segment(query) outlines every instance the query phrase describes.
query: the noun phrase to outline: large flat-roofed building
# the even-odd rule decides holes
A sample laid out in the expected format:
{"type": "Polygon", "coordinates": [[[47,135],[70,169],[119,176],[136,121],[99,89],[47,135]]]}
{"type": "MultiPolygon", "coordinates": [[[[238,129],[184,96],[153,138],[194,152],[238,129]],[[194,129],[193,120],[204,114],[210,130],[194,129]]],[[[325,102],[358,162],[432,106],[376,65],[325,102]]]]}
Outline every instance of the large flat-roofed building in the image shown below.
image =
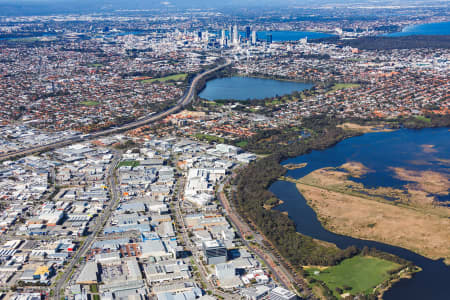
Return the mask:
{"type": "Polygon", "coordinates": [[[293,300],[297,299],[297,296],[295,294],[288,290],[281,287],[275,287],[269,294],[269,299],[272,300],[293,300]]]}
{"type": "Polygon", "coordinates": [[[223,243],[221,241],[215,240],[211,240],[213,241],[204,241],[202,245],[203,245],[203,251],[208,265],[209,264],[216,264],[225,263],[227,260],[227,250],[223,243]]]}
{"type": "Polygon", "coordinates": [[[98,283],[98,272],[99,274],[98,266],[96,262],[87,262],[83,269],[82,270],[76,282],[78,284],[94,284],[98,283]]]}

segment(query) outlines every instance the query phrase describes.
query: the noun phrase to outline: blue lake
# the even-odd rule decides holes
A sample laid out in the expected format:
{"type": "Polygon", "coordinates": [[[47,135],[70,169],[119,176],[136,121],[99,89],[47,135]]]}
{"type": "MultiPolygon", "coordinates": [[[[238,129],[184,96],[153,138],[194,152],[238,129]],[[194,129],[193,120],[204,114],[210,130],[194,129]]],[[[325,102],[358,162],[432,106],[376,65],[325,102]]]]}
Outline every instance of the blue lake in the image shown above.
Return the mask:
{"type": "MultiPolygon", "coordinates": [[[[405,129],[383,133],[371,133],[345,140],[330,148],[322,151],[317,151],[284,161],[283,164],[307,162],[307,167],[288,171],[287,175],[296,178],[300,178],[315,170],[325,167],[336,167],[346,162],[353,161],[361,162],[374,171],[359,180],[367,186],[390,186],[399,187],[407,183],[394,177],[390,167],[400,167],[415,170],[430,170],[437,171],[450,176],[450,166],[448,160],[450,156],[450,133],[448,128],[411,130],[405,129]]],[[[286,211],[296,224],[297,231],[317,239],[335,243],[339,248],[344,248],[354,245],[360,248],[365,246],[374,247],[382,251],[389,252],[406,259],[421,267],[423,271],[416,273],[412,279],[402,280],[394,285],[383,297],[387,300],[400,300],[447,299],[450,294],[450,267],[445,265],[442,260],[431,260],[413,252],[402,248],[372,241],[358,239],[333,233],[323,228],[314,211],[308,204],[296,187],[294,183],[283,181],[278,181],[271,185],[270,190],[285,203],[275,208],[281,211],[286,211]]],[[[447,195],[443,200],[449,200],[447,195]]]]}
{"type": "Polygon", "coordinates": [[[450,22],[442,22],[438,23],[429,23],[425,24],[408,26],[404,28],[401,32],[390,33],[383,35],[385,36],[396,37],[400,36],[419,35],[450,35],[450,22]]]}
{"type": "Polygon", "coordinates": [[[237,76],[235,77],[219,78],[207,82],[205,88],[199,95],[201,98],[209,100],[220,100],[229,99],[238,100],[261,99],[293,93],[295,91],[300,91],[311,88],[314,84],[288,81],[266,79],[247,77],[241,77],[237,76]]]}
{"type": "Polygon", "coordinates": [[[6,40],[23,39],[33,38],[48,37],[53,37],[57,35],[58,34],[52,33],[40,33],[42,34],[37,34],[34,36],[26,36],[24,37],[19,35],[10,37],[0,37],[0,40],[6,40]]]}

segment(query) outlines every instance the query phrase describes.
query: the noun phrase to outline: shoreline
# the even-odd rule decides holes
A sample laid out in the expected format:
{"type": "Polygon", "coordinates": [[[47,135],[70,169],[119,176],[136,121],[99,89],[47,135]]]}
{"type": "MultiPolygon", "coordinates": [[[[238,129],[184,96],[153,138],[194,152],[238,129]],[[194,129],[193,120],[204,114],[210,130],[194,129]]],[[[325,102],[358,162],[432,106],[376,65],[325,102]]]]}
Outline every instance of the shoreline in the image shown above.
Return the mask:
{"type": "MultiPolygon", "coordinates": [[[[396,34],[405,33],[406,35],[409,33],[411,33],[411,35],[417,35],[414,33],[414,29],[420,26],[422,26],[432,24],[436,24],[449,23],[450,21],[450,20],[445,20],[447,21],[434,21],[422,23],[414,23],[401,27],[401,30],[399,31],[387,32],[381,35],[382,36],[388,37],[392,37],[391,34],[396,34]]],[[[436,35],[435,33],[431,34],[424,34],[427,35],[436,35]]],[[[437,34],[437,35],[441,35],[441,34],[437,34]]],[[[444,34],[442,34],[442,35],[446,35],[444,34]]]]}
{"type": "MultiPolygon", "coordinates": [[[[207,88],[207,83],[214,80],[218,79],[233,78],[237,77],[244,78],[262,79],[267,80],[271,80],[283,82],[288,82],[306,84],[312,85],[311,87],[301,90],[297,90],[290,93],[279,95],[281,97],[288,95],[290,95],[294,92],[301,92],[309,90],[317,86],[319,82],[308,81],[304,80],[300,80],[285,78],[276,78],[260,75],[247,74],[234,72],[225,76],[220,76],[216,77],[206,80],[202,88],[197,91],[197,98],[205,101],[222,102],[232,103],[239,102],[251,103],[254,101],[261,101],[265,99],[265,98],[257,99],[245,99],[241,100],[237,99],[214,99],[210,100],[210,99],[203,98],[199,95],[207,88]]],[[[272,99],[276,96],[266,97],[272,99]]]]}
{"type": "Polygon", "coordinates": [[[398,275],[398,277],[396,278],[389,279],[381,284],[379,285],[380,287],[377,286],[375,289],[379,288],[379,293],[378,298],[379,300],[383,300],[383,297],[385,293],[391,289],[394,285],[402,280],[407,279],[412,279],[413,276],[417,273],[421,272],[422,270],[423,269],[417,266],[414,266],[414,270],[406,271],[406,268],[401,269],[400,271],[392,275],[398,275]],[[382,284],[383,284],[386,283],[386,287],[381,287],[382,284]]]}
{"type": "MultiPolygon", "coordinates": [[[[307,205],[316,213],[318,220],[325,229],[333,233],[347,236],[352,238],[372,241],[406,249],[432,260],[442,259],[446,265],[450,267],[450,257],[441,251],[433,254],[432,248],[437,247],[432,241],[441,240],[439,236],[440,232],[445,235],[445,231],[439,230],[442,222],[446,222],[446,214],[440,214],[442,211],[422,210],[418,207],[400,204],[394,205],[386,200],[382,200],[379,196],[368,193],[366,198],[357,191],[343,191],[339,189],[320,185],[320,182],[313,184],[301,181],[304,177],[299,179],[283,176],[278,179],[296,184],[295,187],[305,200],[307,205]],[[402,236],[409,237],[410,230],[402,229],[411,227],[398,225],[411,223],[420,224],[424,222],[426,226],[421,226],[416,240],[408,238],[398,238],[402,236]],[[388,218],[390,226],[379,224],[378,218],[388,218]],[[397,227],[395,238],[393,238],[387,228],[395,228],[397,227]],[[426,245],[435,245],[431,247],[414,247],[413,244],[426,245]],[[435,235],[426,235],[427,229],[432,230],[435,235]],[[399,220],[394,218],[395,212],[402,216],[399,220]],[[328,207],[332,207],[331,212],[328,207]],[[352,218],[354,214],[358,215],[352,218]]],[[[333,181],[332,186],[339,184],[333,181]]],[[[444,242],[445,237],[441,237],[444,242]]]]}
{"type": "MultiPolygon", "coordinates": [[[[259,159],[255,164],[248,167],[240,175],[241,180],[246,186],[249,184],[255,184],[255,180],[247,180],[244,178],[252,178],[258,174],[264,169],[267,174],[261,179],[256,183],[255,188],[248,191],[244,190],[238,190],[238,197],[235,201],[242,203],[240,199],[243,197],[246,199],[247,207],[253,209],[257,209],[259,201],[258,198],[252,198],[252,194],[257,193],[261,193],[268,190],[270,186],[280,179],[285,174],[286,170],[283,172],[279,167],[283,167],[282,163],[286,160],[307,154],[314,150],[321,151],[333,147],[338,143],[351,137],[362,135],[362,133],[354,131],[343,131],[337,135],[325,136],[325,141],[323,136],[318,139],[313,139],[309,141],[306,148],[301,148],[296,151],[288,152],[288,150],[274,152],[262,159],[259,159]]],[[[307,239],[312,237],[312,241],[318,245],[321,240],[311,236],[307,236],[300,231],[295,229],[298,236],[304,236],[300,239],[307,239]]],[[[395,124],[408,125],[404,127],[411,130],[416,129],[408,123],[404,123],[409,119],[404,120],[400,119],[395,124]]],[[[440,123],[431,122],[426,128],[448,128],[448,126],[439,126],[440,123]]],[[[389,251],[381,252],[404,261],[404,255],[396,255],[389,251]]],[[[264,225],[257,223],[262,220],[250,218],[258,226],[262,226],[261,230],[264,232],[264,225]]],[[[380,124],[385,124],[387,120],[372,120],[373,122],[380,124]]],[[[278,217],[272,220],[277,223],[279,218],[284,219],[275,213],[273,215],[278,217]]],[[[284,247],[282,243],[278,249],[284,254],[284,247]]],[[[239,213],[245,217],[251,217],[244,211],[239,213]]],[[[289,217],[294,227],[296,222],[289,217]]],[[[412,251],[402,249],[415,255],[417,254],[412,251]]],[[[308,261],[315,261],[315,256],[308,261]]],[[[300,261],[302,254],[298,254],[300,261]]],[[[268,238],[273,238],[269,234],[268,238]]],[[[394,124],[389,121],[388,124],[394,124]]],[[[284,258],[289,260],[289,257],[284,258]]],[[[424,257],[425,259],[432,261],[424,257]]],[[[322,242],[327,243],[327,241],[322,242]]]]}

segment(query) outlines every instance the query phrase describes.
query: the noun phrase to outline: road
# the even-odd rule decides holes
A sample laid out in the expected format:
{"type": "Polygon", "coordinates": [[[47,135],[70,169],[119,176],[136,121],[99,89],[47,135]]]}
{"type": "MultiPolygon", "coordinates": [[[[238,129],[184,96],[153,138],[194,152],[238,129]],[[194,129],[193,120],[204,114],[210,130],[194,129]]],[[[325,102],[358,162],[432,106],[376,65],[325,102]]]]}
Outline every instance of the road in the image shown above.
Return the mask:
{"type": "Polygon", "coordinates": [[[239,215],[234,212],[228,200],[223,191],[224,184],[222,183],[219,187],[218,191],[219,199],[228,216],[230,221],[239,232],[244,243],[248,248],[253,250],[259,257],[268,267],[272,272],[276,279],[286,288],[291,289],[294,280],[289,272],[284,268],[276,263],[276,260],[271,253],[267,253],[256,247],[252,245],[247,241],[245,237],[251,235],[255,237],[256,235],[245,222],[240,219],[239,215]]]}
{"type": "Polygon", "coordinates": [[[115,175],[115,171],[121,158],[121,155],[115,154],[115,156],[109,167],[107,171],[107,176],[108,186],[110,190],[110,199],[109,203],[107,207],[104,211],[99,217],[93,231],[86,239],[81,247],[74,256],[69,264],[64,271],[63,275],[59,279],[55,285],[54,300],[61,300],[61,290],[65,289],[66,284],[70,278],[74,267],[78,265],[80,258],[84,257],[86,253],[90,248],[92,243],[99,234],[103,228],[104,223],[109,219],[114,208],[118,203],[120,199],[119,195],[119,191],[116,185],[115,175]]]}
{"type": "Polygon", "coordinates": [[[195,90],[197,85],[201,79],[208,75],[232,64],[232,61],[227,61],[225,64],[221,65],[197,75],[192,81],[190,86],[186,93],[179,99],[176,105],[166,110],[144,118],[118,127],[104,130],[87,135],[73,137],[44,145],[23,149],[13,152],[1,155],[0,156],[0,161],[8,160],[14,158],[33,154],[45,151],[48,151],[70,145],[76,143],[82,142],[117,133],[129,130],[161,120],[170,115],[178,112],[181,110],[195,98],[195,90]]]}
{"type": "Polygon", "coordinates": [[[206,285],[206,290],[210,290],[214,294],[223,298],[224,299],[239,299],[241,298],[237,295],[223,292],[217,289],[217,285],[208,278],[208,272],[205,267],[200,258],[200,254],[196,247],[191,240],[188,235],[188,231],[184,221],[183,215],[181,210],[182,196],[184,189],[185,180],[180,178],[177,200],[175,207],[176,219],[179,226],[180,224],[183,238],[185,242],[186,248],[192,253],[192,257],[195,263],[198,267],[199,273],[202,280],[206,285]]]}

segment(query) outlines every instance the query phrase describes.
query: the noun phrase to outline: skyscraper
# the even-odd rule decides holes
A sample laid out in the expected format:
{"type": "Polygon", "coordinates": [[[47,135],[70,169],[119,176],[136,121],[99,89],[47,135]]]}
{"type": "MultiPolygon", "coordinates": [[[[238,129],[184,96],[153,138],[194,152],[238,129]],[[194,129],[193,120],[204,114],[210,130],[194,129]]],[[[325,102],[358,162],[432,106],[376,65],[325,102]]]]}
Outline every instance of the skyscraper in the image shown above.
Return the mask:
{"type": "Polygon", "coordinates": [[[246,39],[249,40],[250,40],[251,34],[251,30],[250,26],[246,26],[246,39]]]}
{"type": "Polygon", "coordinates": [[[222,29],[221,32],[220,44],[223,48],[226,44],[226,34],[225,29],[222,29]]]}
{"type": "Polygon", "coordinates": [[[257,37],[255,29],[254,31],[253,29],[251,38],[251,42],[254,46],[256,43],[257,37]]]}
{"type": "Polygon", "coordinates": [[[237,25],[234,25],[233,28],[232,41],[233,45],[238,45],[239,43],[239,34],[238,30],[237,25]]]}
{"type": "Polygon", "coordinates": [[[272,34],[267,34],[266,39],[267,43],[270,44],[271,44],[273,39],[272,34]]]}

